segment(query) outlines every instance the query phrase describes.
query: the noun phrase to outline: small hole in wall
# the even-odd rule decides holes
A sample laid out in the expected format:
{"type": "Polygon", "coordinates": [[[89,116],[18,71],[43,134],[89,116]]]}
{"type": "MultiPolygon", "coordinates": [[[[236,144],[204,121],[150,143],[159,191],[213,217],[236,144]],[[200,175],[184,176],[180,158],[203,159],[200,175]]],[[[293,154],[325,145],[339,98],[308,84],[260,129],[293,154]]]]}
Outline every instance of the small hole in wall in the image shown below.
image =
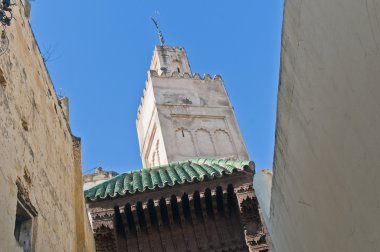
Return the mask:
{"type": "Polygon", "coordinates": [[[183,139],[185,136],[184,132],[185,131],[181,130],[182,134],[183,139]]]}
{"type": "Polygon", "coordinates": [[[180,73],[180,68],[177,68],[178,73],[180,73]]]}
{"type": "Polygon", "coordinates": [[[28,131],[28,123],[24,120],[22,120],[22,126],[25,131],[28,131]]]}
{"type": "Polygon", "coordinates": [[[4,89],[6,86],[6,81],[2,79],[0,79],[0,84],[4,89]]]}
{"type": "Polygon", "coordinates": [[[29,172],[26,168],[25,166],[24,171],[24,175],[23,177],[25,181],[26,181],[29,186],[32,184],[31,176],[29,172]]]}
{"type": "Polygon", "coordinates": [[[7,83],[3,72],[1,68],[0,71],[0,84],[4,89],[7,85],[7,83]]]}

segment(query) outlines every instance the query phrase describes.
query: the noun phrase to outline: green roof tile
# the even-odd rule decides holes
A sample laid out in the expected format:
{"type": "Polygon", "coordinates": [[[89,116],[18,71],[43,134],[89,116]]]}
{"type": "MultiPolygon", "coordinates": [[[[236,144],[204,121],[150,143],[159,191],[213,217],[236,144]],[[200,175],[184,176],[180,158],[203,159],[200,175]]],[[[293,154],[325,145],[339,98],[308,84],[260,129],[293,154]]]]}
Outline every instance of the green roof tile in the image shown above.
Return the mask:
{"type": "Polygon", "coordinates": [[[121,174],[104,182],[89,189],[84,192],[85,198],[88,200],[95,201],[101,199],[110,198],[124,195],[128,193],[133,194],[137,192],[143,192],[147,190],[153,190],[157,188],[163,188],[167,186],[173,186],[177,184],[191,183],[195,181],[203,181],[206,179],[215,179],[237,172],[247,171],[253,173],[253,162],[249,161],[233,161],[205,159],[201,158],[192,160],[171,163],[167,165],[159,166],[151,168],[145,168],[141,170],[121,174]]]}

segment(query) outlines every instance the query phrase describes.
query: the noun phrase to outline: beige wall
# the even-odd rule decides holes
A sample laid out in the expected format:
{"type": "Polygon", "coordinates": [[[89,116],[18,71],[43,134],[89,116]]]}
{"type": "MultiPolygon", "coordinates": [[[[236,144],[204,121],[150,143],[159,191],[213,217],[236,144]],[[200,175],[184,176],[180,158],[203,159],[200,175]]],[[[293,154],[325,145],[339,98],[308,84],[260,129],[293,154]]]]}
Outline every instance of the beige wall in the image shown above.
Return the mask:
{"type": "Polygon", "coordinates": [[[7,30],[10,42],[10,47],[8,52],[0,57],[0,68],[6,82],[0,86],[0,228],[0,251],[22,251],[15,239],[14,234],[17,194],[16,180],[20,180],[29,196],[31,203],[39,213],[34,222],[34,251],[94,251],[92,234],[89,228],[84,212],[80,152],[80,140],[71,138],[71,133],[58,100],[49,76],[46,69],[27,18],[24,13],[23,6],[20,2],[18,6],[12,6],[15,19],[7,30]]]}
{"type": "Polygon", "coordinates": [[[277,250],[281,252],[346,251],[379,251],[380,244],[380,103],[380,2],[375,0],[360,1],[356,0],[286,0],[282,40],[281,70],[278,105],[274,169],[271,207],[272,239],[277,250]]]}

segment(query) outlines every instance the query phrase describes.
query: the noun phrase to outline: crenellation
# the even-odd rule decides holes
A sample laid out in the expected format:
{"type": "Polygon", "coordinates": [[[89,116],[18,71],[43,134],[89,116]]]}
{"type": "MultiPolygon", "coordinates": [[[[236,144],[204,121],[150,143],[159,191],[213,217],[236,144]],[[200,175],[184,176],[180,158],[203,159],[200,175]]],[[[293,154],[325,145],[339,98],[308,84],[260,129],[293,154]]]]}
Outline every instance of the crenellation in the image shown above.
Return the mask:
{"type": "Polygon", "coordinates": [[[213,79],[216,80],[222,80],[222,76],[218,74],[216,75],[215,75],[213,79]]]}
{"type": "Polygon", "coordinates": [[[199,73],[195,73],[193,76],[193,78],[198,80],[201,79],[202,79],[199,73]]]}
{"type": "Polygon", "coordinates": [[[192,76],[188,73],[187,72],[182,75],[183,78],[188,79],[192,78],[192,76]]]}
{"type": "Polygon", "coordinates": [[[209,80],[222,80],[222,76],[218,74],[213,77],[211,77],[211,75],[207,73],[204,74],[203,77],[198,73],[196,73],[192,74],[187,72],[181,73],[177,71],[174,71],[171,73],[172,74],[163,72],[159,74],[156,70],[149,70],[148,73],[148,78],[150,79],[153,77],[172,78],[181,78],[190,79],[209,80]]]}
{"type": "Polygon", "coordinates": [[[203,80],[212,80],[210,74],[204,74],[203,80]]]}
{"type": "Polygon", "coordinates": [[[157,71],[155,70],[149,70],[148,74],[149,78],[150,76],[154,77],[158,77],[159,76],[157,71]]]}

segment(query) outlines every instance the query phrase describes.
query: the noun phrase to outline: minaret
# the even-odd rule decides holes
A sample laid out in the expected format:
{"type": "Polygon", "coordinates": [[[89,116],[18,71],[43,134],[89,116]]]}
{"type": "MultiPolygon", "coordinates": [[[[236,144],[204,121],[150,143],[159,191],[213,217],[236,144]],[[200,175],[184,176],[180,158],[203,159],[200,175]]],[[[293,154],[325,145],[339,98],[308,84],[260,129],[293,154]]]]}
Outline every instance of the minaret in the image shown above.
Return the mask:
{"type": "Polygon", "coordinates": [[[152,167],[175,161],[180,161],[200,157],[224,159],[231,159],[250,160],[228,96],[223,81],[219,75],[212,78],[207,74],[202,77],[198,74],[192,74],[185,49],[161,45],[155,47],[146,85],[139,109],[136,123],[137,127],[141,156],[144,167],[152,167]]]}

